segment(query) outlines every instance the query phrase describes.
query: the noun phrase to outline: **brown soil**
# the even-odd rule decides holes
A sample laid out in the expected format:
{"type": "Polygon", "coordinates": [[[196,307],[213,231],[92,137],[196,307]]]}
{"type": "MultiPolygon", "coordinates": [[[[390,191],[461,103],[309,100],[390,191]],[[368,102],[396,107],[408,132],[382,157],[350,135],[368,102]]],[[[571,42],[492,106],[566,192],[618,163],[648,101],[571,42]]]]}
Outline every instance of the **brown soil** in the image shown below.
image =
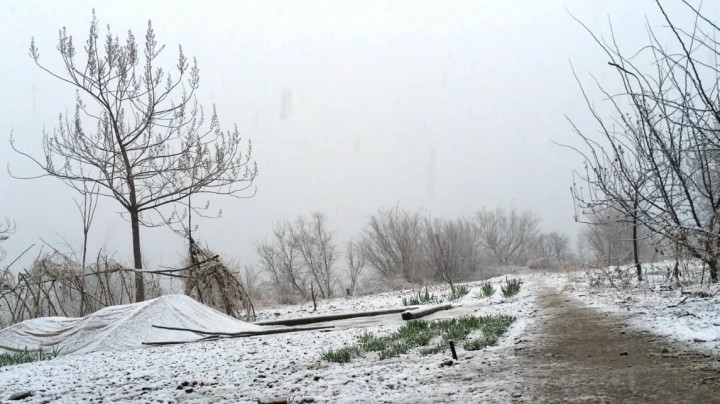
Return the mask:
{"type": "Polygon", "coordinates": [[[538,310],[535,328],[527,330],[526,338],[533,341],[517,345],[516,351],[517,364],[522,367],[522,379],[529,381],[523,389],[522,396],[515,399],[520,402],[625,403],[720,403],[720,376],[714,358],[671,345],[666,341],[648,333],[628,328],[622,316],[602,313],[560,292],[544,288],[538,297],[538,310]]]}

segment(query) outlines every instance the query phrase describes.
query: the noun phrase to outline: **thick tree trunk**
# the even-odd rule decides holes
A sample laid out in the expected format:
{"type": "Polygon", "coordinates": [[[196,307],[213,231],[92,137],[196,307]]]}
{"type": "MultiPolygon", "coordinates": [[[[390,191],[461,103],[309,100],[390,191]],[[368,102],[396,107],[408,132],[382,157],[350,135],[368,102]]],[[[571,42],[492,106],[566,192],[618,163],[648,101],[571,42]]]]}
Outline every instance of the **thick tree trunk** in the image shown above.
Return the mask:
{"type": "MultiPolygon", "coordinates": [[[[130,212],[132,231],[133,254],[134,258],[134,265],[135,269],[142,269],[142,259],[140,241],[140,233],[139,212],[130,212]]],[[[136,272],[135,275],[135,283],[136,293],[135,302],[141,302],[145,300],[145,295],[144,278],[142,273],[136,272]]]]}

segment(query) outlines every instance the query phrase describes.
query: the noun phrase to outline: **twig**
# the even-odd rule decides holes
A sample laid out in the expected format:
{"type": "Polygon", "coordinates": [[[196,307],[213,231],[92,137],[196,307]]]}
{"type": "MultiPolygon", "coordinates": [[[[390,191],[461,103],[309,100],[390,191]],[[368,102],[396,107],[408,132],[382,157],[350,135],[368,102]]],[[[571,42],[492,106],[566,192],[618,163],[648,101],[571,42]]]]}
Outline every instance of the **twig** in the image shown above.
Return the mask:
{"type": "Polygon", "coordinates": [[[687,296],[684,298],[678,303],[674,305],[670,305],[666,307],[671,308],[677,307],[685,302],[690,296],[687,296]]]}
{"type": "Polygon", "coordinates": [[[705,384],[707,381],[720,379],[720,377],[716,376],[712,376],[714,377],[706,377],[701,380],[700,384],[705,384]]]}
{"type": "Polygon", "coordinates": [[[32,245],[25,250],[16,258],[5,267],[6,270],[10,270],[8,269],[17,261],[26,253],[32,248],[36,245],[33,243],[32,245]]]}

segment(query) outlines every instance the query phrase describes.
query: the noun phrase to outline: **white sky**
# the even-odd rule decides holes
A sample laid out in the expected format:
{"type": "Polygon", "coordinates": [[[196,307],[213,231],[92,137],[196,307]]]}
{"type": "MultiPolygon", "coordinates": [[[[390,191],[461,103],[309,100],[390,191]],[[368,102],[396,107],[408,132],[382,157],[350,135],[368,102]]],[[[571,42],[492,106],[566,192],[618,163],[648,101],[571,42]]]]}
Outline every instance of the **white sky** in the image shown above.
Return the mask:
{"type": "MultiPolygon", "coordinates": [[[[150,18],[172,65],[178,43],[188,55],[198,57],[201,71],[200,101],[207,107],[215,103],[224,127],[237,123],[244,137],[252,139],[260,172],[255,199],[214,199],[213,206],[224,211],[222,220],[200,222],[200,237],[220,253],[252,263],[256,260],[253,242],[270,234],[274,221],[290,219],[318,210],[325,212],[339,245],[358,233],[377,208],[399,205],[411,209],[423,209],[437,216],[471,215],[482,207],[511,207],[535,210],[542,218],[543,230],[577,233],[570,191],[572,169],[579,167],[580,157],[551,143],[578,143],[564,114],[591,128],[592,122],[570,68],[571,61],[586,84],[591,85],[589,72],[611,86],[616,78],[604,55],[578,23],[569,16],[566,8],[597,33],[608,35],[608,16],[623,49],[635,50],[645,42],[645,16],[655,22],[659,14],[652,1],[529,0],[525,1],[211,1],[160,1],[3,1],[0,5],[2,99],[0,103],[0,213],[17,221],[17,233],[2,245],[12,258],[40,238],[55,244],[64,238],[79,249],[81,226],[71,190],[55,179],[24,181],[12,179],[4,168],[8,164],[13,172],[24,173],[32,168],[25,159],[9,150],[9,133],[13,129],[18,146],[40,157],[41,128],[53,129],[59,112],[72,111],[75,91],[36,68],[27,53],[31,37],[35,36],[43,63],[58,68],[57,30],[64,25],[80,44],[88,33],[91,7],[95,7],[102,26],[109,24],[122,39],[129,28],[140,41],[150,18]],[[281,94],[291,94],[290,116],[280,120],[281,94]]],[[[116,215],[121,208],[114,200],[103,199],[91,235],[90,252],[104,246],[126,262],[131,262],[130,226],[116,215]]],[[[182,253],[182,241],[168,230],[142,230],[144,255],[150,265],[177,265],[182,253]]],[[[675,4],[669,10],[684,10],[675,4]]]]}

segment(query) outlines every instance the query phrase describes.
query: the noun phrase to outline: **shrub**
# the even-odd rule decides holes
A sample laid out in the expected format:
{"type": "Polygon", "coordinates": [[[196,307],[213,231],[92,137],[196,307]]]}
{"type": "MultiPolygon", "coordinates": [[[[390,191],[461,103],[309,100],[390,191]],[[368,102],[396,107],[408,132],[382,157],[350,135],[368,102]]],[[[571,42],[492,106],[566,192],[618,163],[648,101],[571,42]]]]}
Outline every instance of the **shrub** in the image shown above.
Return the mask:
{"type": "Polygon", "coordinates": [[[442,303],[443,299],[442,297],[437,297],[433,294],[429,292],[427,286],[424,293],[421,291],[417,292],[416,294],[409,298],[403,298],[402,301],[404,306],[411,306],[423,304],[437,304],[442,303]]]}
{"type": "Polygon", "coordinates": [[[469,293],[469,289],[467,285],[459,285],[461,286],[457,286],[448,294],[447,299],[450,301],[458,300],[469,293]]]}
{"type": "Polygon", "coordinates": [[[509,298],[519,293],[522,284],[522,280],[517,279],[506,280],[506,284],[501,286],[501,292],[504,297],[509,298]]]}
{"type": "Polygon", "coordinates": [[[490,297],[495,294],[495,289],[491,283],[489,282],[485,282],[481,287],[481,289],[483,297],[490,297]]]}

